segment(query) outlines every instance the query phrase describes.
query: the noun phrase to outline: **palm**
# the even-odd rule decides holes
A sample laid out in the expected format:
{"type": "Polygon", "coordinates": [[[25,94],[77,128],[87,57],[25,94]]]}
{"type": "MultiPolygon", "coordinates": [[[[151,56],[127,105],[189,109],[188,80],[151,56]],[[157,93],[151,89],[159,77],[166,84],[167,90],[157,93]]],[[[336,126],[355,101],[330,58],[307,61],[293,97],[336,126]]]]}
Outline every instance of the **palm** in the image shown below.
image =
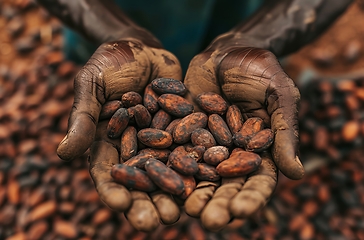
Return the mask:
{"type": "Polygon", "coordinates": [[[298,137],[296,113],[296,104],[299,98],[299,93],[293,82],[283,71],[274,55],[270,51],[254,48],[239,47],[223,51],[217,50],[213,51],[209,50],[198,55],[192,60],[184,81],[189,91],[188,100],[193,101],[201,92],[214,92],[220,94],[229,102],[238,106],[242,112],[245,119],[251,117],[261,117],[265,122],[275,133],[275,141],[272,151],[272,155],[268,153],[264,155],[262,164],[258,170],[247,177],[223,180],[221,186],[211,186],[204,183],[191,194],[185,203],[187,213],[196,217],[201,217],[202,222],[208,229],[215,230],[220,229],[228,223],[232,217],[244,218],[249,216],[265,204],[271,196],[277,183],[277,167],[290,178],[297,179],[303,177],[303,168],[296,155],[298,137]],[[214,215],[219,214],[219,219],[214,215]],[[194,206],[202,206],[197,208],[194,206]]]}
{"type": "Polygon", "coordinates": [[[135,228],[144,231],[150,231],[157,227],[160,221],[171,224],[178,220],[180,210],[171,198],[162,193],[158,193],[150,197],[145,193],[134,191],[130,191],[121,185],[114,182],[110,175],[111,167],[119,162],[120,140],[111,139],[107,137],[107,121],[98,121],[102,105],[107,101],[121,98],[123,93],[131,91],[142,93],[149,81],[159,77],[181,79],[181,69],[178,61],[175,56],[163,49],[149,47],[137,41],[118,41],[103,44],[99,47],[87,63],[78,74],[75,79],[75,100],[69,120],[69,129],[67,135],[58,147],[57,152],[62,159],[69,160],[81,155],[90,147],[90,173],[102,201],[113,210],[125,212],[133,217],[130,221],[135,228]],[[156,206],[163,206],[165,205],[175,207],[166,214],[162,214],[156,206]]]}

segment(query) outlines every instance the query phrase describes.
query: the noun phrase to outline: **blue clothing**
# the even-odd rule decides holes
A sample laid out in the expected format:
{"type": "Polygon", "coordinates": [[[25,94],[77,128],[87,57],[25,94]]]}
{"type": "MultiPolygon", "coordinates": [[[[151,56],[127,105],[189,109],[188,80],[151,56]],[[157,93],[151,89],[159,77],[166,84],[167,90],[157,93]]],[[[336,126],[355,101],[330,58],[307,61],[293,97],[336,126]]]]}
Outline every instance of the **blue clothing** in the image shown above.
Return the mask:
{"type": "MultiPolygon", "coordinates": [[[[193,57],[204,49],[215,37],[229,30],[250,15],[262,4],[263,0],[191,0],[179,1],[157,0],[152,1],[140,0],[127,1],[125,0],[114,0],[129,17],[139,25],[147,29],[155,35],[162,43],[166,49],[176,55],[180,61],[184,71],[187,69],[189,62],[193,57]]],[[[71,58],[80,62],[86,61],[96,48],[82,39],[73,32],[67,30],[65,34],[66,38],[66,55],[71,58]]]]}

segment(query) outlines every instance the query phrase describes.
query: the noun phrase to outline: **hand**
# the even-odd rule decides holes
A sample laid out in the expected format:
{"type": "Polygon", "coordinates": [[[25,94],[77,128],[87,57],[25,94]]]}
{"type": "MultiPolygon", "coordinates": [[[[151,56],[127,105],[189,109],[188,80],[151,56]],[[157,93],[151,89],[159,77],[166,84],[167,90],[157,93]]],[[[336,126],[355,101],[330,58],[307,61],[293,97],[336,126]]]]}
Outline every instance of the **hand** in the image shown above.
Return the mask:
{"type": "Polygon", "coordinates": [[[76,76],[74,86],[75,93],[73,107],[69,119],[69,126],[67,134],[58,147],[57,152],[60,158],[68,161],[82,155],[91,145],[90,158],[90,173],[102,201],[113,210],[122,212],[127,211],[126,215],[133,226],[142,231],[149,231],[159,225],[159,219],[166,224],[176,222],[179,216],[179,209],[169,196],[162,193],[155,194],[151,198],[146,194],[135,191],[131,192],[121,185],[114,183],[110,175],[112,165],[119,163],[118,147],[120,149],[120,140],[116,141],[107,137],[106,129],[107,121],[99,121],[99,116],[102,105],[109,100],[121,99],[122,94],[129,91],[142,92],[149,81],[159,77],[181,79],[181,69],[178,61],[174,55],[161,48],[152,47],[138,40],[128,39],[102,44],[76,76]],[[168,212],[162,212],[164,203],[170,205],[172,210],[168,212]]]}
{"type": "Polygon", "coordinates": [[[298,149],[297,104],[300,97],[299,92],[294,83],[284,72],[276,58],[271,52],[262,49],[237,45],[234,41],[228,42],[232,39],[225,36],[217,40],[205,51],[194,58],[191,62],[185,78],[184,82],[189,91],[187,98],[192,103],[197,95],[203,92],[214,92],[220,94],[232,104],[236,104],[242,112],[245,119],[251,117],[259,117],[263,119],[266,126],[271,128],[275,134],[275,141],[272,147],[272,153],[265,153],[259,170],[245,178],[223,179],[221,186],[211,183],[202,182],[186,201],[185,208],[188,214],[195,217],[201,217],[202,223],[209,230],[216,231],[226,226],[233,217],[242,218],[248,217],[264,206],[273,193],[277,183],[277,168],[290,179],[301,179],[304,174],[304,169],[297,155],[298,149]]]}

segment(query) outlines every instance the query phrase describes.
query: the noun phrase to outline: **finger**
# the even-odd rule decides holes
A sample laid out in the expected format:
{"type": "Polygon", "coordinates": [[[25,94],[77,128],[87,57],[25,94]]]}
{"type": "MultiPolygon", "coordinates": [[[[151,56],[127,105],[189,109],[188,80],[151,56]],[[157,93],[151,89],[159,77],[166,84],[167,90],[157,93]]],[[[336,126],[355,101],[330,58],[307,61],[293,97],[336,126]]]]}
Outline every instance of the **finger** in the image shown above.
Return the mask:
{"type": "Polygon", "coordinates": [[[147,193],[139,191],[131,191],[132,200],[133,202],[130,208],[125,214],[126,217],[130,223],[136,230],[145,232],[149,232],[155,230],[159,225],[160,220],[159,217],[158,212],[147,193]]]}
{"type": "Polygon", "coordinates": [[[94,139],[96,128],[96,126],[101,108],[100,96],[103,96],[103,86],[101,83],[100,70],[94,65],[86,65],[78,74],[75,79],[74,88],[74,102],[69,120],[69,124],[68,133],[58,146],[57,153],[62,160],[71,160],[83,154],[89,147],[94,139]]]}
{"type": "Polygon", "coordinates": [[[271,114],[271,127],[275,135],[275,140],[272,147],[273,158],[279,170],[290,179],[301,179],[304,175],[304,169],[297,154],[298,152],[298,115],[297,104],[300,98],[300,94],[293,81],[282,71],[281,73],[275,75],[272,80],[270,85],[267,90],[268,94],[267,101],[268,105],[267,109],[270,116],[271,114]],[[275,78],[279,78],[279,80],[275,80],[275,78]]]}
{"type": "Polygon", "coordinates": [[[169,225],[174,223],[177,222],[180,217],[180,211],[178,206],[170,195],[163,192],[159,192],[151,194],[152,201],[157,209],[158,213],[159,213],[160,219],[163,224],[169,225]]]}
{"type": "Polygon", "coordinates": [[[198,111],[199,109],[195,101],[196,97],[201,93],[206,92],[213,92],[221,94],[220,88],[215,75],[216,69],[216,65],[211,57],[212,52],[203,52],[193,58],[189,65],[184,81],[184,83],[188,91],[185,97],[189,102],[195,104],[195,110],[198,111]]]}
{"type": "Polygon", "coordinates": [[[207,230],[216,232],[221,230],[229,223],[232,218],[232,214],[231,214],[229,209],[230,201],[240,190],[242,188],[245,181],[245,177],[238,177],[240,178],[225,179],[220,187],[216,190],[211,199],[206,205],[201,214],[201,220],[203,225],[207,230]]]}
{"type": "Polygon", "coordinates": [[[265,205],[272,195],[277,184],[277,168],[274,163],[271,157],[267,152],[262,155],[262,162],[258,170],[248,177],[245,183],[239,192],[231,199],[230,206],[230,211],[232,215],[238,218],[246,218],[250,216],[256,212],[265,205]]]}
{"type": "Polygon", "coordinates": [[[151,80],[158,78],[170,78],[178,80],[182,80],[182,70],[179,62],[175,55],[163,49],[152,49],[152,51],[153,57],[151,58],[153,66],[154,66],[152,75],[151,76],[151,80]]]}
{"type": "Polygon", "coordinates": [[[116,149],[113,144],[103,141],[95,141],[91,147],[90,152],[90,174],[94,182],[97,191],[99,195],[101,200],[110,208],[114,210],[123,212],[130,207],[131,203],[131,196],[129,191],[123,186],[114,182],[110,174],[113,165],[119,163],[119,155],[116,149]]]}
{"type": "Polygon", "coordinates": [[[207,203],[212,197],[214,193],[214,192],[219,185],[218,184],[214,182],[202,181],[196,187],[196,188],[186,200],[185,203],[185,212],[189,215],[193,217],[200,217],[201,213],[203,209],[207,203]]]}

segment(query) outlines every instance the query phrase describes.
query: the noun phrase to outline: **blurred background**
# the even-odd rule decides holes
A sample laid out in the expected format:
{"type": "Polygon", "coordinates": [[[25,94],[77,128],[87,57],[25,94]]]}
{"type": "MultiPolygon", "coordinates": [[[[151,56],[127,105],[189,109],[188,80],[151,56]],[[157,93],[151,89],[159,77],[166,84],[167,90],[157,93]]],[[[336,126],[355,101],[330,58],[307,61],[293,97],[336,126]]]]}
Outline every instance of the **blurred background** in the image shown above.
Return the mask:
{"type": "Polygon", "coordinates": [[[271,201],[253,218],[246,220],[235,220],[223,231],[216,233],[206,232],[196,220],[183,215],[177,224],[167,227],[161,227],[149,234],[136,231],[128,224],[123,215],[111,211],[101,203],[89,175],[86,155],[72,162],[63,162],[56,156],[56,147],[66,133],[68,116],[73,102],[73,79],[80,66],[65,59],[62,49],[64,30],[62,24],[31,0],[1,0],[0,5],[0,239],[43,239],[47,240],[80,239],[128,239],[133,240],[156,239],[234,240],[253,239],[328,239],[333,240],[364,239],[364,151],[363,147],[364,123],[364,1],[357,1],[318,39],[298,52],[280,60],[285,70],[296,82],[301,91],[302,99],[299,112],[300,118],[301,157],[307,172],[305,178],[299,181],[293,181],[279,175],[279,184],[271,201]]]}

